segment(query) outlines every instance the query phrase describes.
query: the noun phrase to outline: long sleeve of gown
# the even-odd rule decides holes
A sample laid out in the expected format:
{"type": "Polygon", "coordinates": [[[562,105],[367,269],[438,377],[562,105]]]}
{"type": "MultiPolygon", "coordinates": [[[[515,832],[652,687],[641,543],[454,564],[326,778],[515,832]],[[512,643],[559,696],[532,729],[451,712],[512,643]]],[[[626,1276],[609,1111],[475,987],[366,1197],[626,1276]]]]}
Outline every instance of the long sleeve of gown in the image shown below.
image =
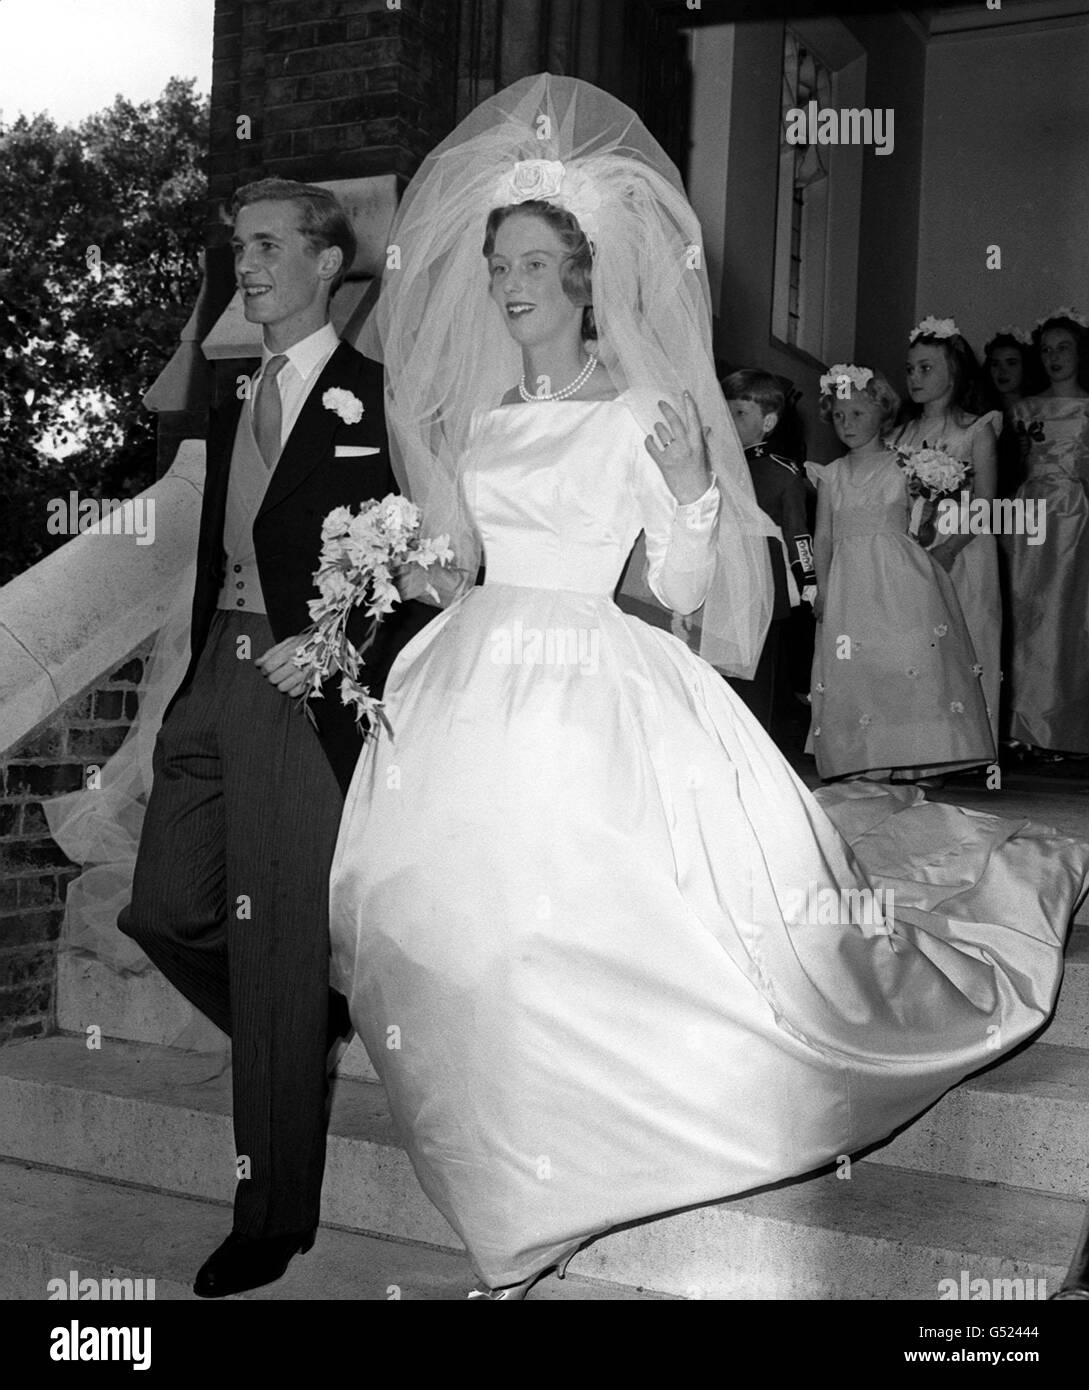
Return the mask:
{"type": "Polygon", "coordinates": [[[715,567],[715,543],[720,500],[717,484],[713,481],[702,497],[686,505],[677,502],[653,460],[648,457],[637,465],[638,473],[637,490],[645,533],[646,582],[659,601],[675,612],[687,614],[699,608],[706,598],[715,567]]]}
{"type": "Polygon", "coordinates": [[[453,500],[448,502],[446,511],[429,516],[425,513],[422,535],[446,534],[454,557],[444,566],[432,567],[428,577],[439,597],[440,606],[445,610],[462,597],[476,585],[483,559],[483,550],[479,535],[472,520],[472,508],[467,495],[464,474],[459,474],[453,500]]]}

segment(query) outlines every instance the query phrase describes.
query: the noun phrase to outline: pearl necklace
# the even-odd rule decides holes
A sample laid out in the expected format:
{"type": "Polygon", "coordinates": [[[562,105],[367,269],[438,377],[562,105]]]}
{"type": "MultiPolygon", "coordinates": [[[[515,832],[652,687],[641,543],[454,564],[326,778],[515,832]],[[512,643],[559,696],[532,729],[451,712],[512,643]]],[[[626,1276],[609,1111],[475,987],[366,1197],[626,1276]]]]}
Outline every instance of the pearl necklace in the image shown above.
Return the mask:
{"type": "Polygon", "coordinates": [[[527,403],[536,402],[550,402],[562,400],[575,393],[587,382],[598,364],[598,358],[591,354],[582,370],[575,379],[566,386],[555,392],[543,392],[535,394],[528,391],[524,371],[519,382],[519,392],[522,400],[527,403]]]}

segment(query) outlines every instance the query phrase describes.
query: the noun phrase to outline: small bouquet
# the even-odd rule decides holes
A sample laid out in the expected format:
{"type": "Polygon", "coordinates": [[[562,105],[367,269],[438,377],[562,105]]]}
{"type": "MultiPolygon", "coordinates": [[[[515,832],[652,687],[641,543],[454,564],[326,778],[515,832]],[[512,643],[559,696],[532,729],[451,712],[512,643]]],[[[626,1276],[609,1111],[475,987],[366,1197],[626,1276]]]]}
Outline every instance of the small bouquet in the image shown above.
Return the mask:
{"type": "MultiPolygon", "coordinates": [[[[381,704],[359,680],[360,660],[373,643],[382,617],[393,610],[400,598],[394,579],[395,570],[413,562],[426,569],[435,564],[444,565],[453,557],[446,536],[420,539],[420,510],[404,496],[390,494],[380,500],[365,502],[354,516],[348,506],[337,507],[323,519],[320,566],[313,576],[321,596],[308,602],[311,623],[294,655],[294,664],[306,672],[307,688],[298,700],[313,724],[317,724],[308,700],[323,696],[322,683],[339,670],[342,674],[340,688],[342,703],[355,706],[357,723],[364,738],[373,733],[378,720],[392,733],[381,704]],[[347,638],[347,624],[353,608],[364,605],[371,622],[361,648],[356,648],[347,638]]],[[[438,602],[438,595],[432,587],[429,591],[438,602]]]]}
{"type": "Polygon", "coordinates": [[[926,447],[915,450],[897,447],[898,462],[904,473],[909,495],[913,499],[908,534],[926,548],[932,544],[935,536],[934,520],[938,502],[945,497],[956,495],[967,483],[973,471],[972,466],[939,449],[926,447]]]}

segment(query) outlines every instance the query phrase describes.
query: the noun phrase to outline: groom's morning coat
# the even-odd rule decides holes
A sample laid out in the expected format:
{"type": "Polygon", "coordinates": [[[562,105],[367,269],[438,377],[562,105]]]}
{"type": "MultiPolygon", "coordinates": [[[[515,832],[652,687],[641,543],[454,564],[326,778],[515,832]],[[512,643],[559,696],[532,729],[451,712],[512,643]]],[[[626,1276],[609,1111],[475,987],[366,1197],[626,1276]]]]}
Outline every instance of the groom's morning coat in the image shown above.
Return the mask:
{"type": "MultiPolygon", "coordinates": [[[[342,340],[333,352],[309,394],[284,445],[253,524],[253,537],[259,576],[269,622],[276,642],[300,633],[310,624],[308,601],[318,595],[313,578],[320,556],[322,520],[338,505],[357,509],[360,503],[397,490],[391,467],[384,414],[383,369],[342,340]],[[351,392],[364,406],[362,418],[350,426],[322,400],[332,387],[351,392]],[[376,454],[337,456],[337,446],[365,446],[377,449],[376,454]]],[[[191,660],[175,699],[189,686],[210,627],[228,563],[223,541],[232,449],[243,401],[233,396],[210,414],[191,631],[191,660]]],[[[326,684],[324,698],[311,700],[321,742],[342,787],[346,790],[362,745],[351,706],[341,704],[338,675],[326,684]]],[[[360,675],[376,697],[400,648],[438,611],[427,604],[407,601],[384,619],[360,675]]],[[[357,642],[362,622],[352,625],[357,642]]]]}

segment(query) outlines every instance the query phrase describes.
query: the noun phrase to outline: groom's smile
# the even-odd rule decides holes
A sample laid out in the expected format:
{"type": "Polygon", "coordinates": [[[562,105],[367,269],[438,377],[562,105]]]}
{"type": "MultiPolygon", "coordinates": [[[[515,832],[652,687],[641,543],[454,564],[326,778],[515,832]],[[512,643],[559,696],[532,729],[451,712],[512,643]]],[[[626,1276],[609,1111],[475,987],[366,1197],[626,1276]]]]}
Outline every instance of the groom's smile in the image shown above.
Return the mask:
{"type": "Polygon", "coordinates": [[[243,206],[236,216],[232,241],[237,282],[242,296],[245,316],[249,321],[263,324],[265,342],[272,351],[283,350],[320,328],[326,319],[329,285],[341,262],[336,247],[316,251],[301,227],[299,209],[289,201],[264,200],[243,206]]]}

